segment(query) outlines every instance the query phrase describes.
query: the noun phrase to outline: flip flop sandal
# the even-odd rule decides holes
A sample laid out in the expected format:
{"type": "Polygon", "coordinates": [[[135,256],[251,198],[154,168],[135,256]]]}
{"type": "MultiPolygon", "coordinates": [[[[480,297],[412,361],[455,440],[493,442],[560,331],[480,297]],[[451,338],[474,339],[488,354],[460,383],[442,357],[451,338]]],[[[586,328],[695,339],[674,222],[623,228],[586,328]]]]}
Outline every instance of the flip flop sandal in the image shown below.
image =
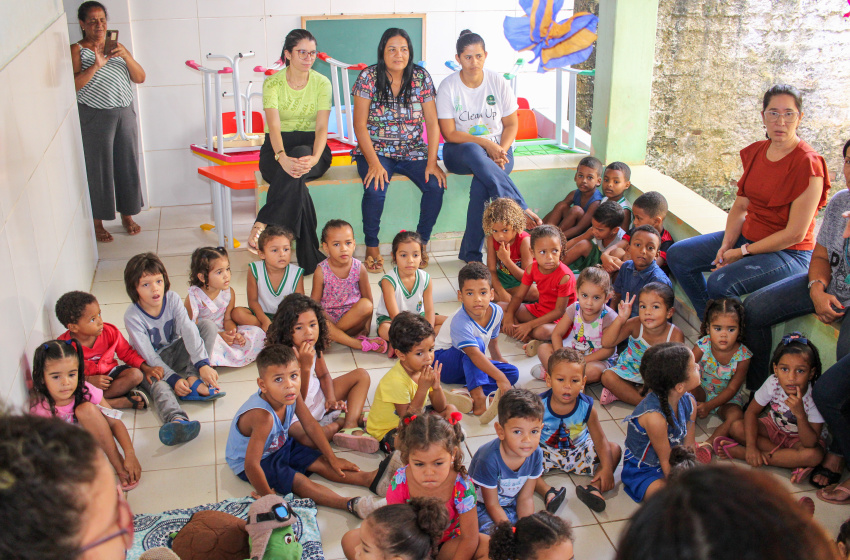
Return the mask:
{"type": "Polygon", "coordinates": [[[426,269],[429,263],[429,258],[427,254],[427,252],[423,252],[421,256],[421,260],[420,262],[419,269],[426,269]]]}
{"type": "Polygon", "coordinates": [[[383,261],[382,257],[377,258],[377,259],[371,256],[367,256],[363,262],[366,268],[367,272],[372,273],[383,273],[383,261]]]}
{"type": "Polygon", "coordinates": [[[140,481],[138,479],[137,481],[131,484],[121,484],[121,490],[124,492],[128,492],[134,489],[139,485],[140,481]]]}
{"type": "Polygon", "coordinates": [[[832,486],[821,489],[819,489],[816,493],[817,498],[827,503],[838,505],[850,505],[850,489],[837,484],[832,486]],[[834,492],[839,492],[845,495],[845,499],[841,500],[825,497],[825,491],[834,492]]]}
{"type": "Polygon", "coordinates": [[[488,407],[485,411],[479,418],[481,424],[486,425],[496,417],[498,413],[498,406],[501,395],[501,391],[498,389],[492,393],[488,397],[489,402],[488,407]]]}
{"type": "Polygon", "coordinates": [[[334,434],[332,439],[333,443],[341,447],[355,451],[371,454],[376,453],[379,449],[379,441],[364,432],[363,435],[354,435],[353,432],[358,431],[364,431],[358,427],[356,428],[345,428],[334,434]]]}
{"type": "Polygon", "coordinates": [[[128,400],[132,403],[132,409],[137,410],[144,410],[149,408],[150,404],[148,396],[142,391],[138,389],[132,389],[127,395],[128,400]],[[131,397],[137,397],[141,400],[135,400],[131,397]]]}
{"type": "Polygon", "coordinates": [[[695,456],[696,460],[702,464],[710,464],[714,455],[714,450],[711,444],[707,442],[697,443],[695,450],[695,456]]]}
{"type": "Polygon", "coordinates": [[[226,395],[226,392],[224,392],[219,389],[212,387],[208,387],[209,395],[201,395],[196,389],[204,382],[200,379],[197,379],[191,386],[191,391],[188,395],[181,397],[177,397],[181,400],[188,401],[209,401],[216,400],[226,395]]]}
{"type": "Polygon", "coordinates": [[[606,504],[605,500],[599,495],[593,493],[595,492],[601,494],[600,490],[594,486],[589,484],[585,486],[576,486],[576,494],[579,499],[592,510],[598,513],[600,513],[605,510],[606,504]]]}
{"type": "Polygon", "coordinates": [[[801,467],[793,470],[790,479],[792,483],[801,483],[805,478],[809,476],[814,469],[813,467],[801,467]]]}
{"type": "Polygon", "coordinates": [[[200,431],[200,422],[181,418],[178,418],[173,421],[162,425],[159,431],[159,438],[162,443],[167,446],[172,446],[190,441],[197,437],[200,431]]]}
{"type": "Polygon", "coordinates": [[[552,499],[546,503],[546,509],[550,514],[555,514],[563,502],[566,496],[566,488],[562,487],[556,490],[553,486],[549,488],[544,497],[544,502],[550,495],[554,495],[552,499]]]}
{"type": "Polygon", "coordinates": [[[821,489],[838,483],[841,477],[841,473],[833,471],[821,465],[817,465],[813,470],[809,478],[809,482],[815,487],[821,489]],[[825,484],[819,484],[814,481],[814,477],[819,475],[826,477],[828,482],[825,484]]]}
{"type": "Polygon", "coordinates": [[[539,346],[543,343],[539,340],[533,340],[524,345],[525,353],[527,357],[533,357],[537,355],[539,346]]]}
{"type": "Polygon", "coordinates": [[[732,459],[728,452],[728,449],[739,445],[738,442],[731,438],[723,436],[718,436],[713,443],[713,448],[715,455],[722,459],[732,460],[732,459]]]}
{"type": "Polygon", "coordinates": [[[265,227],[260,227],[255,223],[249,235],[247,246],[248,251],[255,255],[259,254],[258,253],[258,245],[257,245],[260,234],[264,231],[265,227]]]}
{"type": "Polygon", "coordinates": [[[457,408],[459,412],[466,414],[471,412],[473,408],[473,403],[469,391],[464,388],[454,389],[448,391],[444,391],[444,394],[447,404],[451,404],[457,408]]]}

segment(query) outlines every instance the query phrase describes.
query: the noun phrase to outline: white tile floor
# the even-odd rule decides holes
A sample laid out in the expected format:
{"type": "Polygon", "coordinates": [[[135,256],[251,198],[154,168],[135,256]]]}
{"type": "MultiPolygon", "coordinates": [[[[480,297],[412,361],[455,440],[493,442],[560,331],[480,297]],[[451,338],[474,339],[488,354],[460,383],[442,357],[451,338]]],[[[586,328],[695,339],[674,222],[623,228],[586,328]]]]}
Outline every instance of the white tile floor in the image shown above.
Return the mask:
{"type": "MultiPolygon", "coordinates": [[[[233,475],[224,460],[224,449],[230,422],[236,410],[256,389],[256,366],[242,368],[218,368],[226,397],[212,403],[185,403],[185,408],[192,418],[202,422],[200,437],[186,444],[171,448],[161,445],[158,439],[158,421],[152,412],[125,411],[125,419],[143,469],[140,486],[127,494],[135,513],[152,513],[246,496],[251,487],[233,475]]],[[[129,302],[122,281],[124,265],[129,257],[143,251],[158,251],[170,273],[172,289],[185,296],[190,252],[200,245],[216,245],[215,232],[203,232],[197,225],[209,221],[209,204],[189,207],[150,209],[136,218],[145,231],[134,237],[126,236],[118,221],[106,225],[116,238],[113,243],[97,245],[101,256],[92,288],[102,307],[104,320],[123,329],[123,314],[129,302]]],[[[558,513],[573,524],[576,537],[576,558],[601,560],[614,557],[616,542],[637,506],[623,491],[621,485],[607,495],[607,509],[601,514],[593,513],[575,498],[574,486],[590,482],[588,477],[558,474],[546,476],[551,485],[568,487],[568,498],[558,513]]],[[[433,253],[428,270],[433,279],[435,305],[438,313],[449,314],[456,310],[456,276],[462,264],[452,253],[433,253]]],[[[360,353],[335,344],[326,357],[332,375],[341,374],[358,367],[367,368],[372,380],[371,397],[378,382],[393,362],[384,355],[360,353]]],[[[360,523],[351,515],[320,506],[318,516],[326,558],[336,560],[344,558],[339,542],[343,533],[360,523]]],[[[499,341],[503,355],[521,370],[518,385],[533,388],[543,387],[542,382],[532,379],[529,373],[537,358],[526,358],[520,343],[501,335],[499,341]]],[[[623,446],[625,435],[622,420],[631,409],[620,402],[604,407],[596,404],[603,428],[609,439],[623,446]]],[[[247,265],[255,257],[243,249],[230,252],[233,273],[238,305],[247,305],[244,286],[247,265]]],[[[850,510],[816,500],[816,518],[834,535],[850,510]]],[[[463,422],[471,452],[494,437],[493,426],[481,426],[476,418],[466,417],[463,422]]],[[[253,218],[253,206],[243,202],[234,207],[234,220],[237,237],[244,241],[253,218]]],[[[381,457],[337,449],[339,455],[367,470],[375,469],[381,457]]],[[[768,468],[793,494],[815,496],[810,484],[791,484],[787,470],[768,468]]],[[[319,477],[313,477],[347,496],[361,495],[363,489],[329,482],[319,477]]],[[[716,425],[716,419],[698,422],[698,440],[703,440],[716,425]]],[[[596,385],[588,389],[597,398],[602,386],[596,385]]],[[[374,291],[379,276],[372,275],[374,291]]],[[[542,499],[535,497],[538,507],[543,508],[542,499]]],[[[619,467],[614,478],[619,481],[619,467]]]]}

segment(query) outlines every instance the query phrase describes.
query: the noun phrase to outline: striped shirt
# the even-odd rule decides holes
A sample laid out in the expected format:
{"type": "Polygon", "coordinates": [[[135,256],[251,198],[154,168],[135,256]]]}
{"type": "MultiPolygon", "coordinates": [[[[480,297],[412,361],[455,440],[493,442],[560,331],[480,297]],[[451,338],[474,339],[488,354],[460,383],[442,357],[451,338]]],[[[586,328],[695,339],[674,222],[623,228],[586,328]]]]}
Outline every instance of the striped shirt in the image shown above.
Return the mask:
{"type": "MultiPolygon", "coordinates": [[[[120,57],[112,57],[105,63],[77,93],[77,102],[96,109],[110,109],[127,107],[132,103],[133,99],[130,77],[125,60],[120,57]]],[[[80,52],[81,64],[81,69],[85,70],[95,63],[95,55],[92,50],[81,46],[80,52]]]]}

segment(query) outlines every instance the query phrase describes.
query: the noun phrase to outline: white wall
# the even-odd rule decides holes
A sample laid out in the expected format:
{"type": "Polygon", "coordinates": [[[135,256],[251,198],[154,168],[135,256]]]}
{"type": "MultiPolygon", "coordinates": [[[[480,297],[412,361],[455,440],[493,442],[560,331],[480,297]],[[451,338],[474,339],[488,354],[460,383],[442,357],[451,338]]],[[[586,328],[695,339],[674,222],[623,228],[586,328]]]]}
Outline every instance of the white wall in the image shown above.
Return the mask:
{"type": "MultiPolygon", "coordinates": [[[[206,161],[190,154],[188,145],[204,140],[202,77],[184,65],[189,58],[203,63],[208,52],[230,55],[253,50],[257,56],[241,63],[242,83],[255,78],[254,92],[260,90],[262,77],[252,72],[255,65],[269,66],[279,57],[284,37],[292,29],[301,26],[301,15],[403,13],[426,11],[426,61],[428,68],[437,84],[451,72],[443,63],[453,58],[456,38],[461,29],[469,28],[483,36],[489,53],[488,67],[502,72],[510,69],[517,57],[504,38],[502,27],[504,17],[523,15],[517,0],[317,0],[310,2],[283,0],[102,0],[109,12],[111,27],[119,30],[120,38],[146,70],[148,80],[138,87],[138,112],[140,116],[147,203],[152,206],[170,206],[209,202],[209,184],[198,177],[196,169],[206,161]]],[[[554,76],[529,73],[521,77],[518,94],[532,99],[532,107],[554,107],[554,76]]],[[[77,0],[65,0],[72,40],[79,38],[79,27],[76,23],[77,0]]],[[[568,18],[572,10],[565,7],[558,19],[568,18]]],[[[224,62],[210,61],[209,66],[221,68],[224,62]]],[[[232,90],[225,75],[224,90],[232,90]]],[[[225,99],[226,110],[233,110],[225,99]]]]}
{"type": "Polygon", "coordinates": [[[26,401],[26,380],[35,346],[63,332],[53,313],[54,302],[64,292],[75,289],[87,289],[91,284],[97,260],[69,51],[68,27],[60,3],[52,0],[31,0],[23,2],[0,4],[0,109],[0,309],[2,313],[0,324],[0,400],[12,406],[22,406],[26,401]]]}

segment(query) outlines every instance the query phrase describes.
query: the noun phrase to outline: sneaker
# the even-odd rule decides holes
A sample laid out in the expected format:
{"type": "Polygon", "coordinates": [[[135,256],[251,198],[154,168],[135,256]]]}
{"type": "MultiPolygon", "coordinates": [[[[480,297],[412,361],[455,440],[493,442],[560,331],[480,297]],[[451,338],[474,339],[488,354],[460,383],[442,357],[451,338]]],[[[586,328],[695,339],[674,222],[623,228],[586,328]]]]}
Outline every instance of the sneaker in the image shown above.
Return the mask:
{"type": "Polygon", "coordinates": [[[396,471],[403,466],[400,451],[396,451],[381,461],[370,489],[376,494],[381,497],[385,497],[396,471]]]}
{"type": "Polygon", "coordinates": [[[348,501],[346,505],[348,511],[362,520],[364,520],[375,510],[383,506],[387,503],[385,498],[376,498],[372,496],[364,496],[362,497],[355,497],[348,501]]]}
{"type": "Polygon", "coordinates": [[[159,438],[162,443],[167,446],[172,446],[187,442],[196,438],[200,431],[200,422],[177,417],[172,421],[162,425],[159,431],[159,438]]]}
{"type": "Polygon", "coordinates": [[[603,388],[600,398],[600,403],[603,405],[608,405],[619,400],[619,398],[606,388],[603,388]]]}
{"type": "Polygon", "coordinates": [[[546,372],[541,363],[533,366],[530,372],[533,378],[539,379],[541,380],[545,380],[546,372]]]}

